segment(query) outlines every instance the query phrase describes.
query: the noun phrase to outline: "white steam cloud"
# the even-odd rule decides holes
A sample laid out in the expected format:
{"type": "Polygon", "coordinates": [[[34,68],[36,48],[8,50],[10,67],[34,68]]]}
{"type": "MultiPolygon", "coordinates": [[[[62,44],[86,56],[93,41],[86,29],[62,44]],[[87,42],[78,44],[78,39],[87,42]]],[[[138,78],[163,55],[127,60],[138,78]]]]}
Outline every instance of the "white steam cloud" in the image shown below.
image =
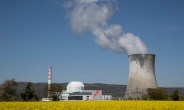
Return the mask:
{"type": "Polygon", "coordinates": [[[104,0],[106,1],[98,0],[71,0],[73,1],[69,1],[64,4],[64,7],[68,9],[67,18],[69,19],[70,25],[72,29],[75,34],[90,33],[94,35],[96,44],[100,46],[101,48],[106,49],[110,49],[115,52],[117,53],[124,54],[134,54],[147,53],[147,49],[145,45],[140,39],[137,35],[136,37],[133,33],[123,33],[123,31],[122,26],[118,25],[119,24],[109,25],[108,26],[107,21],[113,14],[117,9],[115,5],[116,4],[116,0],[104,0]]]}

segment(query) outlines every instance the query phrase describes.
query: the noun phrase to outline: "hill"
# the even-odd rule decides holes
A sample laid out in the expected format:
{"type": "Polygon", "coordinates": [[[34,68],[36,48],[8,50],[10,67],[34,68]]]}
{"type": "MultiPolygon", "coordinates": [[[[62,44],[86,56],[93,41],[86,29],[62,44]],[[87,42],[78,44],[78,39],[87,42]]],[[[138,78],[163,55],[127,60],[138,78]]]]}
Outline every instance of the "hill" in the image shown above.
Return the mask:
{"type": "MultiPolygon", "coordinates": [[[[102,90],[102,94],[105,95],[112,95],[114,97],[123,97],[126,89],[126,85],[115,84],[111,84],[95,83],[92,84],[88,83],[84,83],[84,89],[87,90],[102,90]]],[[[32,83],[34,89],[39,96],[39,98],[42,98],[43,96],[43,94],[42,94],[44,86],[48,84],[46,83],[32,83]]],[[[173,87],[167,88],[169,87],[165,88],[167,87],[160,87],[165,89],[166,89],[166,90],[168,94],[172,94],[172,91],[176,89],[178,89],[180,94],[184,94],[184,87],[173,87]]],[[[19,86],[18,89],[17,94],[20,94],[25,88],[27,84],[27,82],[18,82],[19,86]]],[[[63,90],[66,90],[66,87],[68,83],[58,83],[63,85],[63,90]]]]}

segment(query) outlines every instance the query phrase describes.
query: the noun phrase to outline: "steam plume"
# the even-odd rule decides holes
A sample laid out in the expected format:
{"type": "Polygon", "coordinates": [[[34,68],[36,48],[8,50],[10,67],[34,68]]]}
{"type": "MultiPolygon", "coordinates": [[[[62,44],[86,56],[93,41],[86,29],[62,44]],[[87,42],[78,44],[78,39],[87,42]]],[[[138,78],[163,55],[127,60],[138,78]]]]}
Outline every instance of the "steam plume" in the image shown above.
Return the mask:
{"type": "Polygon", "coordinates": [[[70,25],[74,34],[90,33],[94,35],[95,37],[95,41],[97,45],[104,49],[110,49],[115,52],[117,53],[124,54],[132,54],[147,53],[147,49],[145,45],[140,39],[137,35],[136,37],[133,33],[123,33],[123,31],[122,26],[118,25],[119,24],[109,25],[108,26],[107,21],[113,14],[117,9],[116,4],[116,0],[104,0],[106,1],[98,0],[73,0],[65,3],[64,7],[68,9],[67,17],[69,20],[70,25]]]}

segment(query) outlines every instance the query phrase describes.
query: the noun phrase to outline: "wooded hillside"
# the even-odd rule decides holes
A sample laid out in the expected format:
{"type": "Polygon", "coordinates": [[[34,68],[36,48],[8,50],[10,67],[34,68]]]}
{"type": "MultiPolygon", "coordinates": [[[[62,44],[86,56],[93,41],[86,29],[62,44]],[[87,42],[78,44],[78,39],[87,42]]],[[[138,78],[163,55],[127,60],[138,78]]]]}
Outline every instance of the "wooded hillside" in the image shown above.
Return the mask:
{"type": "MultiPolygon", "coordinates": [[[[102,94],[105,95],[112,95],[114,97],[123,97],[124,95],[124,93],[126,89],[126,85],[111,84],[95,83],[92,84],[88,83],[84,83],[84,89],[87,90],[102,90],[102,94]]],[[[36,93],[38,94],[39,98],[42,98],[43,96],[43,89],[46,84],[47,86],[47,83],[32,83],[32,85],[36,93]]],[[[170,94],[171,94],[173,90],[178,89],[180,95],[183,94],[184,94],[184,87],[178,87],[170,88],[160,87],[166,89],[167,93],[170,94]]],[[[18,82],[18,89],[17,94],[20,94],[25,88],[27,84],[27,82],[18,82]]],[[[66,90],[66,87],[68,83],[59,83],[62,84],[63,88],[63,90],[66,90]]]]}

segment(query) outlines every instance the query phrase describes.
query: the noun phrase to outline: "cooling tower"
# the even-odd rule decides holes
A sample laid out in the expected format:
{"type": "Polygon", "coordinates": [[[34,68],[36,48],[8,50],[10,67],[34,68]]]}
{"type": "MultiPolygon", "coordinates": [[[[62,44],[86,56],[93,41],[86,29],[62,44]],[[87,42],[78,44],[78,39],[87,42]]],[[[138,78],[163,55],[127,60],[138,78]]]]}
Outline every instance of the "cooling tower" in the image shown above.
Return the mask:
{"type": "Polygon", "coordinates": [[[133,54],[128,56],[129,64],[129,77],[127,86],[124,98],[127,99],[130,95],[133,98],[138,98],[136,97],[142,98],[143,94],[144,94],[148,93],[146,92],[147,88],[158,88],[156,80],[154,64],[155,62],[155,55],[153,54],[133,54]]]}

